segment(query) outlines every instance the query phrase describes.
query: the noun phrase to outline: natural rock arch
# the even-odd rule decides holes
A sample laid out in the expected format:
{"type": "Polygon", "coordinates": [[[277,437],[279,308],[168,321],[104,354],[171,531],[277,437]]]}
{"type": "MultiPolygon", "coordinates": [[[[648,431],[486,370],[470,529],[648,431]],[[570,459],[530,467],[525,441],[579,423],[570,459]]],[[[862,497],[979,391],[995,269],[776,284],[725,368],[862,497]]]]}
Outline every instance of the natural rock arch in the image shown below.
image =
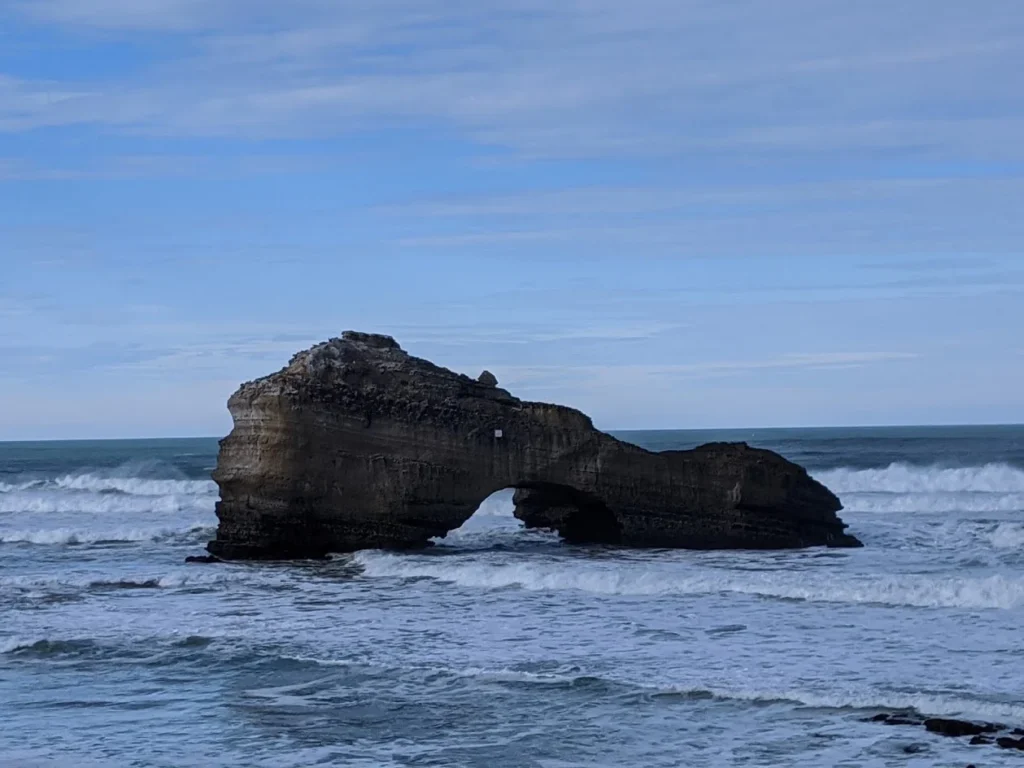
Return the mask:
{"type": "Polygon", "coordinates": [[[295,356],[284,370],[242,386],[228,401],[235,428],[222,442],[214,478],[220,487],[219,528],[209,551],[226,558],[302,557],[374,547],[415,548],[462,525],[490,493],[515,487],[516,516],[529,526],[552,528],[571,541],[658,547],[721,548],[770,548],[859,545],[835,513],[842,507],[835,496],[796,465],[771,452],[736,444],[712,444],[690,451],[650,452],[596,430],[587,415],[567,407],[519,400],[500,387],[490,373],[475,380],[406,354],[390,336],[349,332],[295,356]]]}

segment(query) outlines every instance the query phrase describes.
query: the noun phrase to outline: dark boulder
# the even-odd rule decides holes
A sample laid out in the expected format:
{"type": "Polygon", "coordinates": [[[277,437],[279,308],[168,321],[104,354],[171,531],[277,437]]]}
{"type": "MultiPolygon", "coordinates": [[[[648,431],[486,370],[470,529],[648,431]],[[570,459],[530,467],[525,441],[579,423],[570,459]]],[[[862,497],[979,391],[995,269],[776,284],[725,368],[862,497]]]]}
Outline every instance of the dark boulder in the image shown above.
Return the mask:
{"type": "Polygon", "coordinates": [[[283,370],[243,386],[228,400],[235,427],[222,442],[214,478],[220,489],[218,534],[207,549],[222,558],[301,558],[359,549],[420,547],[464,523],[488,495],[505,488],[516,488],[516,515],[529,526],[554,529],[573,542],[651,547],[780,549],[813,546],[860,546],[837,515],[841,502],[799,466],[774,453],[741,444],[714,444],[687,451],[650,452],[597,430],[585,414],[563,406],[522,401],[499,387],[492,375],[471,379],[405,353],[390,336],[350,332],[295,355],[283,370]]]}
{"type": "Polygon", "coordinates": [[[981,723],[956,719],[940,718],[929,718],[924,721],[924,725],[927,731],[951,737],[975,736],[980,734],[993,733],[1005,729],[1005,726],[989,723],[981,723]]]}
{"type": "Polygon", "coordinates": [[[186,563],[206,564],[210,564],[222,562],[221,558],[213,555],[201,555],[199,556],[189,556],[184,559],[186,563]]]}
{"type": "Polygon", "coordinates": [[[865,719],[864,722],[882,723],[888,725],[923,725],[923,718],[912,713],[904,713],[881,713],[865,719]]]}

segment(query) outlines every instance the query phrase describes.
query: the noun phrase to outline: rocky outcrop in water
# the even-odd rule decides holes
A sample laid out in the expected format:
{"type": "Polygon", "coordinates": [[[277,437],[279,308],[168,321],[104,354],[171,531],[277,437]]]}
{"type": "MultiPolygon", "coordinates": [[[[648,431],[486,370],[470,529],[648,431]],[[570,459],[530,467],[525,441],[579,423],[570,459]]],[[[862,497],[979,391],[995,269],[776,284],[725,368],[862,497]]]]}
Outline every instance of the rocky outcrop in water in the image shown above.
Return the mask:
{"type": "Polygon", "coordinates": [[[972,746],[989,745],[994,744],[1003,749],[1024,751],[1024,729],[1016,728],[1012,730],[1003,724],[953,718],[924,717],[913,711],[892,713],[880,713],[866,720],[892,726],[923,726],[928,732],[950,738],[970,738],[968,743],[972,746]]]}
{"type": "Polygon", "coordinates": [[[650,547],[778,549],[813,546],[859,546],[837,515],[839,500],[800,467],[771,452],[737,444],[712,444],[688,451],[650,452],[598,431],[584,413],[562,406],[518,400],[501,387],[489,371],[474,380],[407,354],[388,336],[350,332],[296,355],[282,371],[244,385],[228,400],[235,427],[222,442],[214,478],[220,489],[218,534],[207,549],[222,558],[298,558],[360,549],[419,547],[463,524],[490,493],[515,487],[515,515],[528,526],[554,529],[571,542],[650,547]]]}

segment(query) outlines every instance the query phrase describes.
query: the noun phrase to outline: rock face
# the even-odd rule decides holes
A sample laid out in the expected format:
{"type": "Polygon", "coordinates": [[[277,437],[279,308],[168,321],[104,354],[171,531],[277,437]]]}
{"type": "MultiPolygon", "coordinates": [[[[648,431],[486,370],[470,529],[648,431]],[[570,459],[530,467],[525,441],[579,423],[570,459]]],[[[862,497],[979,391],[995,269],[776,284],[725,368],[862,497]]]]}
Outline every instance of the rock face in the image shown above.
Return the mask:
{"type": "Polygon", "coordinates": [[[361,549],[421,547],[465,522],[490,493],[515,487],[515,515],[528,526],[555,529],[569,541],[651,547],[776,549],[812,546],[859,546],[836,514],[840,501],[800,467],[771,452],[737,444],[711,444],[689,451],[650,452],[598,431],[586,415],[569,407],[521,401],[500,388],[491,374],[475,380],[406,354],[390,336],[350,332],[296,355],[282,371],[244,385],[228,400],[235,427],[222,442],[214,478],[220,488],[218,533],[207,549],[222,558],[297,558],[361,549]]]}

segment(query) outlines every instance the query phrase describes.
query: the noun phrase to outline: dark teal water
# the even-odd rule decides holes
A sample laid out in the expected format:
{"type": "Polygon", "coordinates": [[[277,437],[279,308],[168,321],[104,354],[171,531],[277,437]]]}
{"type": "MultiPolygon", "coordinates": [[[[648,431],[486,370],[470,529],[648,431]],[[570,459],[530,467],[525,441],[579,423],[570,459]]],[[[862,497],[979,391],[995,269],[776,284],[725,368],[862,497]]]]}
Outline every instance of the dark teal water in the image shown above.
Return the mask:
{"type": "Polygon", "coordinates": [[[651,449],[684,448],[714,439],[745,440],[799,460],[843,498],[846,519],[867,545],[863,550],[745,553],[646,552],[568,547],[550,535],[520,530],[505,493],[489,498],[466,525],[425,553],[362,552],[325,563],[184,565],[213,533],[216,489],[209,478],[217,447],[214,439],[0,444],[0,765],[25,766],[561,766],[1017,765],[1016,755],[861,720],[882,708],[912,708],[926,714],[960,714],[1024,725],[1024,427],[621,433],[651,449]]]}

